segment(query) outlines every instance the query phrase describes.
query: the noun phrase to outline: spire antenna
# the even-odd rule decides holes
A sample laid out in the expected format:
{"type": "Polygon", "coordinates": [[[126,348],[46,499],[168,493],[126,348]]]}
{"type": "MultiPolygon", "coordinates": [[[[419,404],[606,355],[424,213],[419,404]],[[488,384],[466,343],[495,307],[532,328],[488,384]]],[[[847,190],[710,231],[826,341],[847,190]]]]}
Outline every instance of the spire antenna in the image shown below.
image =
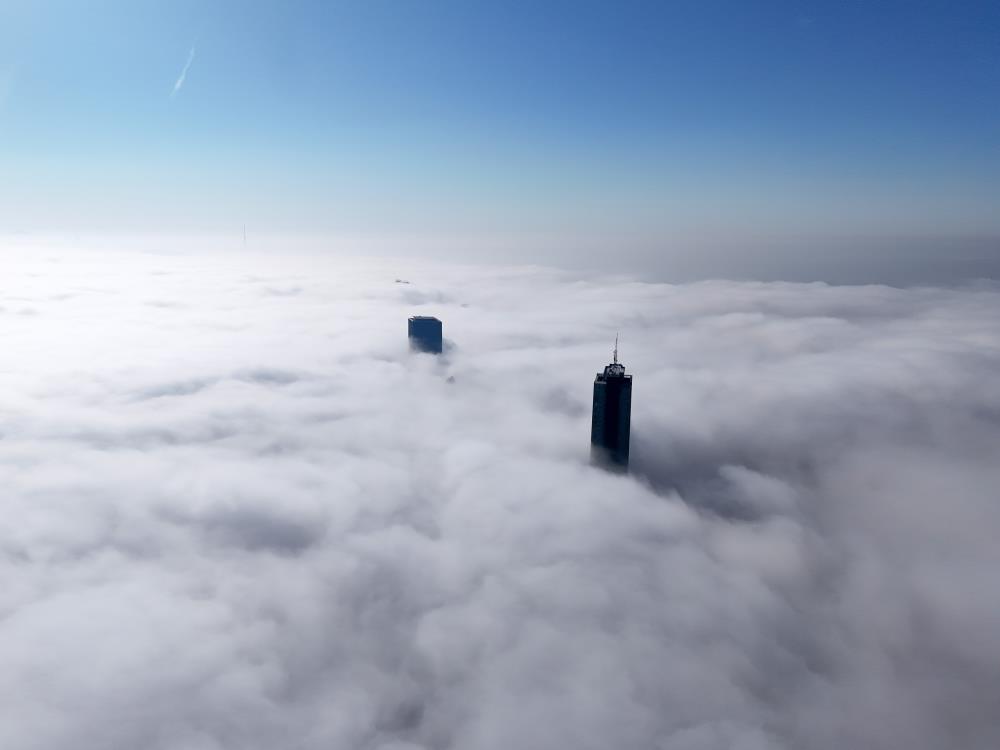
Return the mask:
{"type": "Polygon", "coordinates": [[[614,364],[618,364],[618,340],[619,336],[617,332],[616,333],[615,345],[613,353],[613,360],[614,364]]]}

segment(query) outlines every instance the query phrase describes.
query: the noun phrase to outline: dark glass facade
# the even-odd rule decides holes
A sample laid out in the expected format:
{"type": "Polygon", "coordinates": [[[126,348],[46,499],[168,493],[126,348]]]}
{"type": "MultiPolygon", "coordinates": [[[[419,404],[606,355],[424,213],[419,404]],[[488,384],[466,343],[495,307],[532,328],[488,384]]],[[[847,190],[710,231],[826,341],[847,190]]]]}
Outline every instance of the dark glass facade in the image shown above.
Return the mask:
{"type": "Polygon", "coordinates": [[[408,335],[411,349],[436,354],[441,353],[443,349],[442,322],[435,317],[419,316],[413,316],[408,319],[408,335]]]}
{"type": "Polygon", "coordinates": [[[592,460],[602,466],[622,471],[627,469],[629,458],[630,423],[632,376],[625,374],[624,366],[616,362],[605,367],[603,373],[597,374],[594,384],[592,420],[591,449],[592,460]]]}

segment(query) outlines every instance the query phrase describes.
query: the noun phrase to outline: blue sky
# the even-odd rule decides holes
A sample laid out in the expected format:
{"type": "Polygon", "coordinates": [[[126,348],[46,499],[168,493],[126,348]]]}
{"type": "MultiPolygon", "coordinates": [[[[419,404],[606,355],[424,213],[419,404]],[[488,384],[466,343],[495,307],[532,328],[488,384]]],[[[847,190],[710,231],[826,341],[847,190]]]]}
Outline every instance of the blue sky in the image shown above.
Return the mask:
{"type": "Polygon", "coordinates": [[[272,232],[587,235],[648,242],[745,237],[1000,237],[1000,4],[983,2],[430,2],[196,2],[7,0],[0,9],[0,232],[219,232],[243,225],[272,232]],[[194,50],[183,84],[174,88],[194,50]]]}

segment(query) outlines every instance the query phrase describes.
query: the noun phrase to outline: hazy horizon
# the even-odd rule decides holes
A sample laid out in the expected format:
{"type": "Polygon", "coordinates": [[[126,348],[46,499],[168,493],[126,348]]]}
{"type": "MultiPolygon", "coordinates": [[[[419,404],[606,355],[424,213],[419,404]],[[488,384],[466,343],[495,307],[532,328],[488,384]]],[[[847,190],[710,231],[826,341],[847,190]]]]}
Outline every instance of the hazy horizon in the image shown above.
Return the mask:
{"type": "Polygon", "coordinates": [[[535,265],[585,274],[624,276],[646,281],[676,283],[710,280],[821,282],[833,284],[883,284],[893,286],[960,285],[1000,279],[1000,241],[984,238],[888,241],[881,238],[842,238],[819,247],[812,239],[726,246],[675,243],[668,246],[620,246],[596,236],[558,244],[546,236],[521,237],[515,242],[494,236],[425,238],[418,241],[403,235],[377,236],[352,236],[261,234],[248,229],[245,243],[241,228],[234,232],[207,235],[147,234],[90,235],[26,233],[0,236],[0,252],[30,248],[43,252],[60,252],[73,249],[175,254],[230,252],[249,256],[289,253],[395,260],[424,258],[478,265],[502,264],[535,265]]]}

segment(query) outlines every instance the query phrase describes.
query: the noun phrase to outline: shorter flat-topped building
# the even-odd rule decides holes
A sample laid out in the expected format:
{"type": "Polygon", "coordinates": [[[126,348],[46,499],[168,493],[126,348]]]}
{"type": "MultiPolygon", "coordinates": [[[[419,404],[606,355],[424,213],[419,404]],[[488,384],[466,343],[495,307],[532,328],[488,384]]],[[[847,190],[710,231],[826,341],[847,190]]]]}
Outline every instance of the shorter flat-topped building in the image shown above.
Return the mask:
{"type": "Polygon", "coordinates": [[[435,317],[427,316],[413,316],[408,319],[408,335],[411,349],[430,353],[439,354],[443,349],[442,322],[435,317]]]}

